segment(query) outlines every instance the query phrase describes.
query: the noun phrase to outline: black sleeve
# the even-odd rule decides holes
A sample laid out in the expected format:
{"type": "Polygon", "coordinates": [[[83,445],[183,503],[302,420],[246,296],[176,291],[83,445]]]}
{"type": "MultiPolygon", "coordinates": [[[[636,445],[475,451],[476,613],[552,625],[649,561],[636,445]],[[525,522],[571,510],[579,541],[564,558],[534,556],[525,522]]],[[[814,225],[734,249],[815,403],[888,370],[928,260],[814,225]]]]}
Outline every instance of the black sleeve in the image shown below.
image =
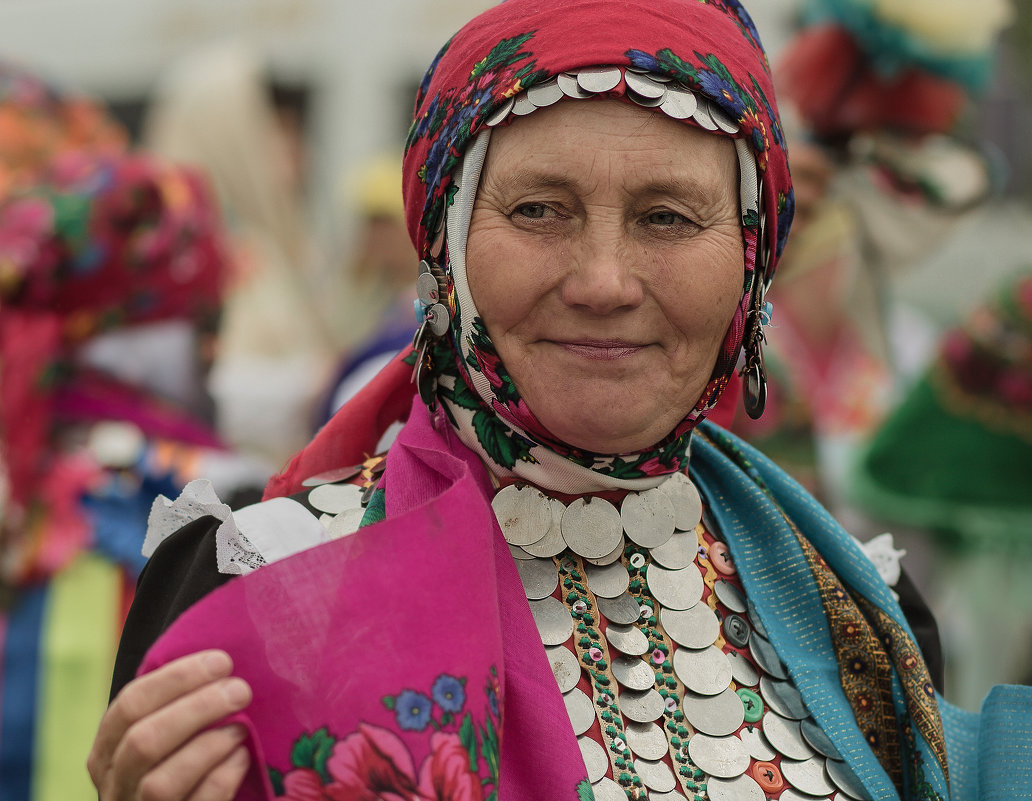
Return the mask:
{"type": "Polygon", "coordinates": [[[111,699],[133,678],[148,649],[181,613],[212,591],[234,577],[217,572],[215,532],[220,524],[216,518],[208,516],[186,525],[161,543],[143,569],[137,583],[136,593],[124,626],[115,662],[111,691],[111,699]]]}
{"type": "Polygon", "coordinates": [[[900,579],[893,589],[898,594],[900,606],[913,632],[931,675],[932,684],[940,693],[944,693],[944,680],[945,668],[940,638],[937,624],[931,611],[906,572],[902,570],[900,579]]]}

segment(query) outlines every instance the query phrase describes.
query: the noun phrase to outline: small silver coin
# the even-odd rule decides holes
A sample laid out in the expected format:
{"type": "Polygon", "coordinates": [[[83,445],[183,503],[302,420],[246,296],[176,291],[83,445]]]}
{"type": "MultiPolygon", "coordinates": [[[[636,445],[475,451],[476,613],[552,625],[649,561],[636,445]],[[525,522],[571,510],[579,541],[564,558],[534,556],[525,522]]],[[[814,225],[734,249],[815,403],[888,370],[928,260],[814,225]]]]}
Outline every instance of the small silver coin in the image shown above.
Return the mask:
{"type": "Polygon", "coordinates": [[[722,650],[714,646],[699,650],[681,648],[676,650],[673,657],[674,671],[687,688],[696,693],[711,696],[721,693],[729,687],[732,679],[731,666],[722,650]]]}
{"type": "Polygon", "coordinates": [[[623,74],[618,67],[598,67],[582,69],[577,73],[577,81],[580,87],[587,92],[596,93],[608,92],[613,89],[619,84],[623,74]]]}
{"type": "Polygon", "coordinates": [[[547,534],[536,542],[522,547],[525,551],[533,556],[545,558],[557,556],[567,547],[561,531],[561,519],[565,506],[562,502],[556,499],[549,499],[549,504],[552,516],[552,522],[547,534]]]}
{"type": "Polygon", "coordinates": [[[805,740],[800,730],[798,721],[790,720],[782,717],[773,711],[767,711],[763,718],[763,731],[770,745],[786,758],[794,760],[805,760],[814,756],[815,751],[805,740]]]}
{"type": "Polygon", "coordinates": [[[603,778],[608,770],[610,764],[609,759],[604,748],[589,736],[583,736],[578,739],[579,748],[587,770],[587,774],[589,782],[596,782],[603,778]]]}
{"type": "Polygon", "coordinates": [[[651,108],[659,107],[662,103],[664,97],[645,97],[629,89],[628,90],[625,95],[631,100],[642,107],[651,108]]]}
{"type": "Polygon", "coordinates": [[[615,598],[597,598],[598,611],[606,620],[619,625],[629,625],[635,623],[640,618],[640,608],[638,602],[631,596],[626,593],[615,598]]]}
{"type": "Polygon", "coordinates": [[[334,515],[330,515],[324,513],[320,515],[319,520],[320,524],[328,531],[329,527],[334,519],[334,515]]]}
{"type": "Polygon", "coordinates": [[[825,764],[825,768],[833,784],[847,796],[858,801],[870,801],[871,797],[862,783],[849,766],[844,762],[837,759],[828,759],[825,764]]]}
{"type": "Polygon", "coordinates": [[[692,116],[697,106],[696,96],[690,91],[678,86],[668,86],[663,102],[660,107],[663,112],[672,118],[682,120],[687,119],[692,116]]]}
{"type": "Polygon", "coordinates": [[[339,539],[352,534],[358,531],[365,513],[365,509],[361,507],[346,510],[333,517],[330,524],[327,528],[330,539],[339,539]]]}
{"type": "MultiPolygon", "coordinates": [[[[663,762],[640,759],[635,761],[635,768],[643,783],[649,790],[657,792],[670,792],[676,788],[677,782],[672,770],[663,762]]],[[[650,798],[656,797],[650,794],[650,798]]]]}
{"type": "Polygon", "coordinates": [[[434,303],[426,312],[426,319],[433,334],[439,337],[444,335],[447,331],[450,325],[450,316],[446,307],[440,303],[434,303]]]}
{"type": "Polygon", "coordinates": [[[626,593],[629,586],[629,574],[622,563],[617,562],[611,565],[601,567],[592,565],[585,566],[585,574],[588,587],[597,597],[608,598],[615,598],[626,593]]]}
{"type": "Polygon", "coordinates": [[[651,550],[651,556],[654,563],[671,570],[677,570],[685,568],[694,562],[697,551],[697,538],[694,532],[675,531],[667,542],[651,550]]]}
{"type": "Polygon", "coordinates": [[[776,679],[785,680],[789,677],[772,645],[760,634],[755,628],[750,639],[750,650],[756,662],[763,671],[776,679]]]}
{"type": "Polygon", "coordinates": [[[704,585],[701,574],[695,565],[691,565],[681,570],[673,571],[652,564],[647,569],[646,582],[650,592],[663,607],[675,610],[688,610],[700,602],[704,585]]]}
{"type": "MultiPolygon", "coordinates": [[[[675,513],[675,525],[678,530],[685,531],[693,531],[702,518],[702,501],[697,489],[692,481],[684,473],[678,472],[673,474],[657,487],[671,499],[675,513]]],[[[665,111],[666,102],[661,108],[665,111]]]]}
{"type": "Polygon", "coordinates": [[[760,693],[770,708],[784,717],[794,720],[801,720],[809,716],[809,712],[799,692],[791,682],[774,680],[769,677],[765,676],[760,679],[760,693]]]}
{"type": "Polygon", "coordinates": [[[811,747],[820,754],[833,760],[842,760],[841,755],[827,734],[816,722],[811,716],[800,721],[801,732],[804,738],[811,747]]]}
{"type": "Polygon", "coordinates": [[[549,106],[557,102],[565,96],[561,88],[560,89],[556,80],[552,79],[543,83],[532,86],[527,90],[527,95],[529,99],[536,107],[541,108],[549,106]]]}
{"type": "Polygon", "coordinates": [[[714,612],[705,604],[700,603],[687,610],[672,610],[664,608],[660,610],[660,622],[665,632],[680,646],[691,649],[703,649],[713,645],[719,635],[720,625],[714,612]]]}
{"type": "MultiPolygon", "coordinates": [[[[614,505],[601,498],[578,498],[567,507],[562,516],[561,525],[563,535],[570,548],[578,555],[591,559],[600,559],[612,553],[622,541],[623,531],[619,512],[614,505]]],[[[551,515],[550,510],[547,516],[550,522],[551,515]]]]}
{"type": "Polygon", "coordinates": [[[689,754],[693,762],[709,776],[728,779],[741,775],[750,767],[750,756],[744,744],[736,736],[718,737],[697,733],[689,739],[689,754]]]}
{"type": "Polygon", "coordinates": [[[527,115],[535,111],[537,108],[530,100],[525,92],[518,95],[515,100],[512,110],[512,114],[519,116],[527,115]]]}
{"type": "Polygon", "coordinates": [[[713,589],[717,596],[718,600],[733,612],[740,614],[744,614],[747,610],[746,600],[744,594],[737,586],[726,580],[720,579],[715,582],[713,589]]]}
{"type": "Polygon", "coordinates": [[[535,559],[536,557],[526,551],[521,547],[508,544],[508,547],[514,559],[523,561],[535,559]]]}
{"type": "Polygon", "coordinates": [[[737,684],[747,687],[755,687],[758,685],[760,678],[759,672],[746,657],[733,651],[726,654],[732,670],[732,677],[737,684]]]}
{"type": "Polygon", "coordinates": [[[655,721],[661,717],[665,710],[665,701],[655,689],[648,689],[643,691],[626,691],[620,694],[620,708],[625,718],[638,723],[647,723],[655,721]]]}
{"type": "Polygon", "coordinates": [[[546,647],[546,654],[561,693],[567,693],[576,687],[581,676],[581,671],[576,656],[567,647],[561,646],[546,647]]]}
{"type": "Polygon", "coordinates": [[[506,541],[513,545],[524,546],[537,542],[548,533],[553,518],[548,498],[537,489],[513,484],[503,488],[492,498],[492,507],[506,541]]]}
{"type": "Polygon", "coordinates": [[[769,762],[776,758],[778,754],[770,745],[762,731],[754,726],[750,725],[742,729],[738,734],[750,756],[755,760],[761,762],[769,762]]]}
{"type": "Polygon", "coordinates": [[[572,75],[567,73],[560,73],[557,77],[557,84],[561,90],[566,96],[577,99],[583,99],[591,96],[593,94],[582,89],[578,83],[576,75],[572,75]]]}
{"type": "Polygon", "coordinates": [[[576,736],[582,735],[590,729],[595,720],[595,707],[590,698],[580,689],[573,689],[562,696],[576,736]]]}
{"type": "Polygon", "coordinates": [[[611,667],[613,675],[622,686],[632,691],[645,691],[653,688],[656,681],[656,675],[651,666],[639,658],[622,655],[614,658],[611,667]]]}
{"type": "Polygon", "coordinates": [[[362,487],[350,484],[322,484],[311,490],[308,495],[308,501],[310,505],[319,511],[332,515],[336,515],[346,510],[361,506],[362,487]]]}
{"type": "Polygon", "coordinates": [[[737,122],[730,117],[722,108],[711,102],[708,109],[710,115],[717,127],[721,130],[732,135],[738,133],[740,127],[737,122]]]}
{"type": "Polygon", "coordinates": [[[592,790],[595,801],[627,801],[627,796],[621,786],[611,779],[607,778],[602,778],[599,782],[592,784],[592,790]]]}
{"type": "Polygon", "coordinates": [[[826,761],[823,757],[815,756],[804,761],[796,761],[783,759],[780,764],[782,774],[787,782],[797,789],[809,795],[816,796],[828,796],[836,790],[824,766],[826,761]]]}
{"type": "Polygon", "coordinates": [[[698,106],[692,116],[701,127],[710,131],[717,131],[718,127],[709,112],[709,108],[710,104],[707,100],[703,99],[699,101],[698,106]]]}
{"type": "Polygon", "coordinates": [[[663,730],[660,726],[654,723],[641,723],[629,722],[625,730],[627,744],[631,751],[640,758],[653,761],[662,759],[668,752],[668,742],[663,730]]]}
{"type": "Polygon", "coordinates": [[[440,301],[440,289],[436,278],[432,273],[424,272],[419,275],[417,279],[417,296],[424,304],[431,305],[440,301]]]}
{"type": "Polygon", "coordinates": [[[526,597],[530,600],[539,600],[549,597],[558,586],[559,580],[558,570],[553,560],[535,559],[528,561],[517,561],[516,565],[523,585],[525,589],[526,597]]]}
{"type": "Polygon", "coordinates": [[[697,731],[719,737],[731,735],[738,730],[744,720],[744,706],[740,697],[730,687],[717,695],[707,696],[687,691],[682,702],[682,709],[687,719],[697,731]]]}
{"type": "Polygon", "coordinates": [[[620,512],[624,531],[628,538],[643,548],[654,548],[662,545],[668,541],[674,532],[674,521],[675,517],[673,505],[668,496],[657,488],[637,493],[628,493],[621,503],[620,512]]]}
{"type": "Polygon", "coordinates": [[[645,74],[636,73],[628,70],[624,76],[628,89],[646,98],[651,98],[655,99],[660,98],[665,94],[666,88],[664,85],[653,80],[645,74]]]}
{"type": "Polygon", "coordinates": [[[337,468],[309,477],[302,482],[302,486],[307,487],[315,487],[322,484],[342,482],[353,478],[359,474],[363,469],[362,465],[353,465],[351,466],[337,468]]]}
{"type": "Polygon", "coordinates": [[[555,598],[549,597],[539,600],[530,602],[530,608],[544,645],[549,646],[561,645],[572,635],[574,628],[573,618],[564,604],[555,598]]]}
{"type": "Polygon", "coordinates": [[[609,625],[606,630],[605,635],[610,645],[622,653],[629,656],[641,656],[650,650],[649,643],[644,633],[639,629],[633,626],[609,625]]]}
{"type": "Polygon", "coordinates": [[[492,127],[496,126],[502,122],[508,117],[512,110],[515,100],[514,98],[508,98],[503,102],[501,106],[489,115],[485,122],[487,126],[492,127]]]}
{"type": "Polygon", "coordinates": [[[762,789],[750,776],[744,774],[732,779],[711,778],[707,783],[707,790],[710,801],[766,801],[767,796],[762,789]]]}
{"type": "Polygon", "coordinates": [[[600,558],[585,558],[585,561],[589,564],[597,566],[607,566],[616,563],[622,557],[625,547],[625,543],[622,535],[619,542],[612,552],[600,558]]]}

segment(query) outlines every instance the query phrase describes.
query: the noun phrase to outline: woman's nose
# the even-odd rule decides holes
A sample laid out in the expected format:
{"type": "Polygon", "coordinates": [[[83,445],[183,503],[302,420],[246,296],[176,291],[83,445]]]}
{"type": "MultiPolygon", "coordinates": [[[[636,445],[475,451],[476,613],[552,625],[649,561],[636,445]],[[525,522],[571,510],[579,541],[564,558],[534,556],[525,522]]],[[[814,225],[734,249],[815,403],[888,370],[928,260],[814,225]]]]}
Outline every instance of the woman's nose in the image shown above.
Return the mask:
{"type": "Polygon", "coordinates": [[[642,303],[645,294],[640,275],[641,256],[625,240],[626,235],[607,232],[584,230],[568,250],[567,272],[562,285],[562,299],[567,306],[586,308],[597,314],[607,314],[620,309],[634,308],[642,303]]]}

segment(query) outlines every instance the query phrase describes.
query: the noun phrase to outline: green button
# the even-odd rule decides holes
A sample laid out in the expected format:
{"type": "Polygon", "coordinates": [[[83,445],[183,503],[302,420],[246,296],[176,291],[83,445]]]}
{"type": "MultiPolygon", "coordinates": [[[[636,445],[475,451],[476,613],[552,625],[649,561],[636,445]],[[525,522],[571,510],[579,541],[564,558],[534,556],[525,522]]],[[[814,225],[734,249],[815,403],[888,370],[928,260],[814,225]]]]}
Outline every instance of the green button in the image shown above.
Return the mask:
{"type": "Polygon", "coordinates": [[[755,692],[746,688],[741,688],[736,691],[744,706],[745,712],[745,721],[749,723],[754,723],[760,720],[763,716],[764,706],[761,697],[755,692]]]}

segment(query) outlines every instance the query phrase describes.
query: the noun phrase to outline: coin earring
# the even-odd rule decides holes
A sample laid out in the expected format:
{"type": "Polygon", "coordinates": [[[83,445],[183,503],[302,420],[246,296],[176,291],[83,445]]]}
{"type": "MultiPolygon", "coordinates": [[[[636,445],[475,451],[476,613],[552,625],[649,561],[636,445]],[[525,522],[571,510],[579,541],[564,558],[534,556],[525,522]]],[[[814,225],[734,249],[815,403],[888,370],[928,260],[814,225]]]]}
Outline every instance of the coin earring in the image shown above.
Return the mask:
{"type": "MultiPolygon", "coordinates": [[[[767,397],[767,379],[763,356],[763,344],[765,340],[764,326],[770,323],[772,312],[772,304],[765,299],[770,250],[766,235],[766,211],[761,211],[757,239],[757,245],[759,256],[754,280],[756,284],[753,295],[753,302],[749,314],[743,347],[744,353],[744,365],[740,373],[744,380],[743,395],[743,405],[749,417],[754,420],[759,419],[765,408],[767,397]]],[[[760,189],[760,201],[762,209],[762,183],[760,189]]]]}
{"type": "Polygon", "coordinates": [[[413,342],[416,359],[413,369],[412,379],[415,383],[421,399],[431,411],[435,410],[437,402],[436,394],[437,382],[434,370],[433,355],[434,345],[450,328],[450,316],[447,308],[441,301],[440,277],[443,273],[438,265],[427,258],[420,262],[417,280],[417,299],[414,304],[418,327],[413,342]]]}

